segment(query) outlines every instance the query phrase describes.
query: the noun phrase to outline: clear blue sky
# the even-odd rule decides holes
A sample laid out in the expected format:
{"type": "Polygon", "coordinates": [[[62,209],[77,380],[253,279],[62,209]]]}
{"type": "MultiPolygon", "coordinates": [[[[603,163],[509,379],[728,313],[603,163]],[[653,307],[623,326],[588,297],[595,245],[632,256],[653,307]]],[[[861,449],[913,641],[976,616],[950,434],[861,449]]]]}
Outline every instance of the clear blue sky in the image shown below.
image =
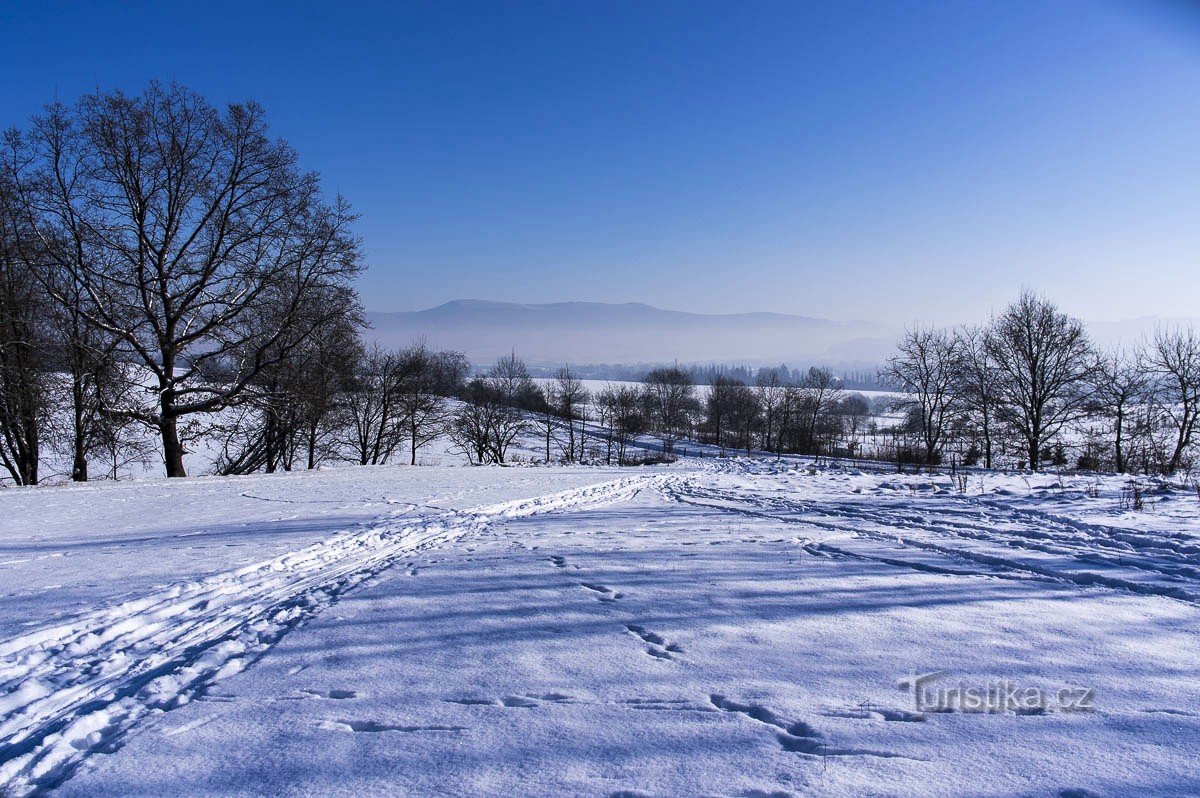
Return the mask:
{"type": "Polygon", "coordinates": [[[461,297],[537,302],[563,300],[637,301],[696,311],[770,310],[832,317],[949,322],[980,318],[1027,286],[1049,294],[1071,311],[1097,321],[1143,315],[1200,316],[1200,13],[1190,3],[1054,0],[1050,2],[625,2],[473,3],[47,2],[0,3],[0,125],[19,125],[52,98],[70,101],[97,87],[138,92],[150,79],[177,80],[220,102],[255,99],[266,106],[273,128],[360,211],[370,271],[361,284],[366,305],[375,310],[417,309],[461,297]]]}

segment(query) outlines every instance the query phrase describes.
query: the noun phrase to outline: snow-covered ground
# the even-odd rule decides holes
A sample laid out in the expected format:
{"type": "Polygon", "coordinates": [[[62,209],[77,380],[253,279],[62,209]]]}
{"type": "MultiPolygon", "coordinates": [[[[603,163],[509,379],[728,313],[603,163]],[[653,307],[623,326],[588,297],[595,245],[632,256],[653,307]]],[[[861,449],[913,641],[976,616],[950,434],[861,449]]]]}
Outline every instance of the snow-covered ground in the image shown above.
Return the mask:
{"type": "Polygon", "coordinates": [[[1120,478],[972,475],[964,493],[950,476],[880,474],[796,459],[708,459],[655,468],[343,468],[310,473],[4,491],[0,497],[0,791],[85,796],[265,795],[938,796],[1200,795],[1200,506],[1195,493],[1148,483],[1145,510],[1129,510],[1120,478]]]}

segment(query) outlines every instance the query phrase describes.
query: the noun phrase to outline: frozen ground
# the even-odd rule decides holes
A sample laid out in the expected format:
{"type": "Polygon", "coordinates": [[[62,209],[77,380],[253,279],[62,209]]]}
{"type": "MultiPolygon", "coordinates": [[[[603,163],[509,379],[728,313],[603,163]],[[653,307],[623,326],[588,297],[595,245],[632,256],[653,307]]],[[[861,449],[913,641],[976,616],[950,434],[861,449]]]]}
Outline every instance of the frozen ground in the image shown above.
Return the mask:
{"type": "Polygon", "coordinates": [[[979,796],[1200,795],[1200,611],[1200,507],[1194,493],[1153,488],[1143,512],[1123,510],[1119,479],[974,476],[962,495],[949,477],[900,476],[761,459],[695,463],[655,469],[393,468],[0,492],[0,782],[16,795],[47,790],[71,796],[276,795],[979,796]],[[981,713],[955,688],[1009,690],[1002,705],[981,713]],[[942,671],[916,690],[912,677],[942,671]]]}

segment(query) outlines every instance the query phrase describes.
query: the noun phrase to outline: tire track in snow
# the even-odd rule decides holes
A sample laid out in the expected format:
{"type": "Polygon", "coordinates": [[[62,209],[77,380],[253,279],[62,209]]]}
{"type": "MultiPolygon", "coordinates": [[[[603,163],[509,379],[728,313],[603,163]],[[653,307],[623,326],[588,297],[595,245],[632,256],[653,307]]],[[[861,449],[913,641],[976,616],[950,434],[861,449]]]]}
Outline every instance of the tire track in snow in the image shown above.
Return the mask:
{"type": "Polygon", "coordinates": [[[636,476],[540,496],[418,518],[388,519],[365,529],[344,532],[322,542],[253,565],[165,589],[0,642],[0,794],[30,796],[63,783],[92,752],[114,752],[129,729],[146,715],[180,706],[213,683],[252,664],[286,634],[352,590],[412,553],[442,545],[507,519],[603,505],[629,499],[649,483],[663,483],[663,476],[636,476]]]}

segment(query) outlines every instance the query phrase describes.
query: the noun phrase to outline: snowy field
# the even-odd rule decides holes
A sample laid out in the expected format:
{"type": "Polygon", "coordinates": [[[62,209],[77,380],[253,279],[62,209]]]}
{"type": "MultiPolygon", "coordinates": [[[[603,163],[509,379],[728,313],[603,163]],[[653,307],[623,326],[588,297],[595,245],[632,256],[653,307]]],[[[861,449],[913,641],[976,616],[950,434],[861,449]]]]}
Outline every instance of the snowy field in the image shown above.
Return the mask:
{"type": "Polygon", "coordinates": [[[1195,494],[1151,483],[1144,511],[1128,510],[1119,478],[973,475],[963,495],[949,476],[901,476],[766,459],[688,461],[658,468],[342,468],[312,473],[5,490],[0,500],[0,793],[87,796],[362,795],[629,796],[1180,796],[1200,794],[1200,505],[1195,494]]]}

